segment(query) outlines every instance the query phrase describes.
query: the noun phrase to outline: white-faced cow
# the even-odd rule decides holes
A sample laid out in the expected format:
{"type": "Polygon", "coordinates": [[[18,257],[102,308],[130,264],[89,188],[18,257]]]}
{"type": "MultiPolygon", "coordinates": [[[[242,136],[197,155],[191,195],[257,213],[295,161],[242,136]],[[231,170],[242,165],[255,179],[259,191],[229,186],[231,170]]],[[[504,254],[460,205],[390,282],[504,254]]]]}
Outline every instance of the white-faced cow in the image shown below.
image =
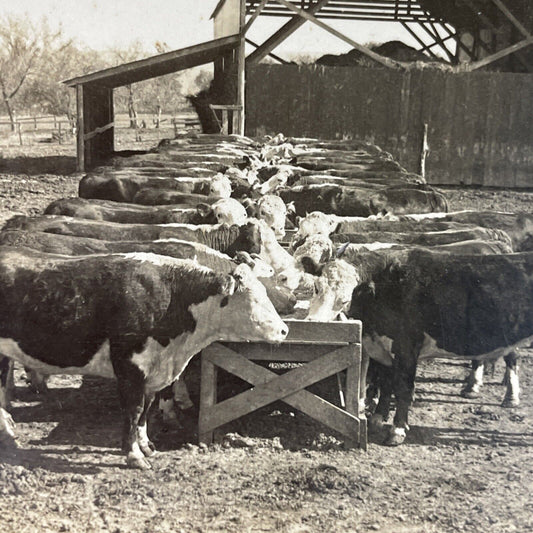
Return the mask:
{"type": "Polygon", "coordinates": [[[411,404],[418,358],[430,356],[494,359],[503,356],[510,371],[510,378],[503,405],[512,406],[518,403],[518,382],[516,349],[533,341],[533,253],[477,256],[455,255],[416,250],[408,252],[402,260],[376,262],[367,272],[367,280],[355,289],[349,316],[363,321],[364,334],[363,341],[368,346],[377,339],[394,354],[393,373],[393,385],[397,406],[393,429],[388,440],[389,444],[401,444],[405,438],[408,427],[408,411],[411,404]]]}
{"type": "Polygon", "coordinates": [[[192,356],[216,340],[238,341],[281,342],[289,332],[268,298],[264,288],[245,265],[241,265],[230,275],[221,275],[191,262],[150,254],[130,254],[68,258],[8,247],[0,250],[0,298],[2,302],[0,326],[0,353],[46,374],[60,373],[88,374],[117,379],[120,400],[124,413],[123,447],[129,467],[150,468],[147,458],[155,451],[146,431],[147,413],[156,392],[169,385],[180,376],[192,356]]]}

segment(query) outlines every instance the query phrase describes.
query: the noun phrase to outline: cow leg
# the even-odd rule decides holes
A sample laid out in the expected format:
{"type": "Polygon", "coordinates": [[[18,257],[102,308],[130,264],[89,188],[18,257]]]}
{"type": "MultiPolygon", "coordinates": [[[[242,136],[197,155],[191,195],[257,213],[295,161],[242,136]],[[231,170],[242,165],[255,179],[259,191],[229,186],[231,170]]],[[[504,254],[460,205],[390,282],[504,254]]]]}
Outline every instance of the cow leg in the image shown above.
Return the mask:
{"type": "Polygon", "coordinates": [[[378,364],[379,366],[376,380],[379,393],[379,399],[371,421],[372,426],[377,428],[382,427],[387,420],[389,416],[393,390],[393,377],[394,375],[393,368],[378,364]]]}
{"type": "Polygon", "coordinates": [[[6,410],[0,407],[0,448],[16,448],[15,435],[14,431],[15,425],[11,416],[6,410]]]}
{"type": "Polygon", "coordinates": [[[506,368],[506,374],[507,378],[506,383],[506,391],[502,405],[504,407],[514,407],[518,406],[520,402],[519,397],[520,392],[519,387],[518,364],[518,360],[519,354],[515,351],[513,351],[504,357],[506,368]]]}
{"type": "Polygon", "coordinates": [[[483,384],[484,366],[483,361],[471,360],[471,370],[469,375],[467,379],[467,382],[461,392],[461,396],[468,398],[475,398],[479,397],[480,389],[483,384]]]}
{"type": "Polygon", "coordinates": [[[393,343],[392,351],[396,354],[393,367],[393,388],[397,405],[394,419],[390,434],[385,443],[388,445],[399,445],[403,443],[409,428],[408,423],[408,413],[414,397],[414,390],[417,362],[417,355],[421,346],[416,346],[407,332],[404,338],[397,348],[393,343]]]}
{"type": "Polygon", "coordinates": [[[137,431],[137,439],[140,448],[145,457],[152,457],[157,453],[154,444],[150,440],[147,433],[147,425],[148,413],[156,395],[152,394],[150,395],[145,395],[144,402],[144,409],[139,420],[137,431]]]}
{"type": "Polygon", "coordinates": [[[145,410],[145,395],[144,391],[145,379],[141,370],[129,360],[128,356],[121,352],[120,348],[115,350],[112,344],[111,349],[111,358],[114,370],[117,380],[119,398],[124,418],[124,422],[122,440],[122,451],[127,454],[127,463],[129,467],[141,469],[150,469],[151,465],[147,461],[138,441],[139,428],[141,417],[145,410]]]}
{"type": "Polygon", "coordinates": [[[12,360],[6,357],[0,355],[0,408],[5,408],[5,409],[9,408],[11,396],[14,388],[13,373],[13,364],[12,360]]]}
{"type": "Polygon", "coordinates": [[[32,369],[25,368],[26,372],[30,390],[35,393],[40,394],[45,394],[48,390],[47,384],[48,376],[40,373],[32,369]]]}

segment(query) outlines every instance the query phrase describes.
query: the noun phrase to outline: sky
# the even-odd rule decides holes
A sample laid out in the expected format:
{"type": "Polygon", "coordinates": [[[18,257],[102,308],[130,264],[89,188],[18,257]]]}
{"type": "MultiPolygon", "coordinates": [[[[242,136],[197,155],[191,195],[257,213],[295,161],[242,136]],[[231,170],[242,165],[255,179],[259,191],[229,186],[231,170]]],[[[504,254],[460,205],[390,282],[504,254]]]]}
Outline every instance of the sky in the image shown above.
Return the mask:
{"type": "MultiPolygon", "coordinates": [[[[219,0],[0,0],[0,16],[15,14],[37,21],[45,15],[53,26],[60,23],[66,36],[73,38],[80,44],[98,50],[114,47],[125,48],[134,41],[140,41],[145,48],[155,53],[154,42],[166,43],[171,50],[197,44],[213,38],[213,21],[209,18],[219,0]]],[[[345,52],[351,47],[312,23],[308,22],[274,51],[281,56],[299,53],[314,55],[345,52]]],[[[398,23],[325,21],[361,44],[399,39],[411,45],[415,44],[398,23]]],[[[262,42],[284,23],[284,18],[260,17],[253,25],[248,35],[254,42],[262,42]]]]}

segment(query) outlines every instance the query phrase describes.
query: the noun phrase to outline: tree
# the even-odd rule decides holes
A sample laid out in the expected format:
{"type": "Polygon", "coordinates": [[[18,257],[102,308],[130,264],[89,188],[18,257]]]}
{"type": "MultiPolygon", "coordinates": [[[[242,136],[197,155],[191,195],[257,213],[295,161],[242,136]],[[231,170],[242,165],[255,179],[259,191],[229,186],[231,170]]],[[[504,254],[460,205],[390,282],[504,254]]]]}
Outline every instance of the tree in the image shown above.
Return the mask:
{"type": "MultiPolygon", "coordinates": [[[[110,62],[114,65],[125,63],[137,60],[147,56],[147,54],[140,41],[135,41],[126,49],[115,48],[110,50],[109,54],[110,62]]],[[[116,98],[119,105],[126,99],[126,103],[130,122],[130,128],[136,129],[138,125],[137,122],[136,97],[133,83],[126,85],[124,90],[117,89],[116,98]],[[125,89],[126,94],[123,93],[125,89]]]]}
{"type": "Polygon", "coordinates": [[[0,19],[0,88],[2,100],[10,119],[12,132],[16,125],[14,110],[14,102],[21,89],[32,73],[37,64],[42,48],[42,42],[41,27],[33,27],[28,20],[13,16],[8,16],[0,19]]]}

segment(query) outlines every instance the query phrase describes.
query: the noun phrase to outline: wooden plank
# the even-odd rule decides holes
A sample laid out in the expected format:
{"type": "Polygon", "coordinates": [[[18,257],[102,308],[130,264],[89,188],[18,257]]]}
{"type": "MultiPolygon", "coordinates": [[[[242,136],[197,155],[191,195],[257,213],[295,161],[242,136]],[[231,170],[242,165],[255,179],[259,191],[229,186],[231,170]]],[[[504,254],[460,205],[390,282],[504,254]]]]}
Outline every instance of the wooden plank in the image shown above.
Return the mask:
{"type": "MultiPolygon", "coordinates": [[[[359,443],[359,420],[356,413],[346,411],[305,390],[300,390],[283,398],[284,402],[345,436],[355,445],[359,443]]],[[[225,370],[257,387],[278,381],[279,375],[265,368],[260,367],[228,349],[221,346],[212,345],[208,350],[209,360],[213,362],[225,370]]],[[[220,420],[216,417],[207,417],[215,426],[210,425],[203,421],[204,427],[212,430],[221,425],[220,420]]]]}
{"type": "Polygon", "coordinates": [[[361,322],[357,320],[352,320],[345,322],[323,322],[292,319],[284,319],[289,328],[289,334],[283,343],[307,343],[332,344],[349,342],[360,342],[362,326],[361,322]]]}
{"type": "Polygon", "coordinates": [[[203,421],[205,417],[205,413],[214,405],[216,404],[217,398],[217,369],[215,365],[201,354],[201,380],[200,401],[199,418],[198,437],[199,441],[210,445],[213,441],[213,433],[212,429],[207,429],[203,421]]]}
{"type": "Polygon", "coordinates": [[[294,363],[299,362],[308,362],[316,359],[330,352],[334,349],[340,346],[347,346],[351,345],[347,343],[325,344],[308,344],[304,345],[300,344],[288,345],[283,344],[277,345],[262,343],[230,343],[224,342],[223,345],[232,350],[242,355],[249,360],[254,360],[284,362],[290,362],[294,363]]]}
{"type": "MultiPolygon", "coordinates": [[[[302,17],[297,15],[292,17],[288,22],[268,39],[257,49],[246,58],[246,62],[248,65],[257,64],[293,33],[305,23],[305,21],[302,17]]],[[[314,14],[327,4],[329,0],[318,0],[315,4],[311,5],[307,10],[307,13],[314,14]]]]}
{"type": "Polygon", "coordinates": [[[111,122],[102,127],[99,127],[92,131],[84,135],[84,140],[89,140],[93,138],[97,135],[106,131],[114,127],[114,122],[111,122]]]}
{"type": "Polygon", "coordinates": [[[76,85],[77,113],[77,172],[85,172],[85,150],[84,127],[84,120],[83,89],[83,85],[76,85]]]}
{"type": "MultiPolygon", "coordinates": [[[[343,347],[331,352],[327,355],[279,376],[274,380],[259,385],[236,396],[223,401],[208,409],[203,413],[202,424],[203,429],[212,429],[229,422],[278,400],[282,400],[298,391],[347,368],[353,362],[354,356],[353,350],[349,347],[343,347]]],[[[226,364],[224,358],[217,360],[226,370],[231,363],[226,364]]],[[[210,357],[214,357],[211,352],[210,357]]]]}
{"type": "Polygon", "coordinates": [[[283,5],[303,18],[313,23],[351,45],[354,48],[358,50],[377,62],[382,64],[390,68],[403,67],[402,63],[380,55],[374,52],[369,48],[361,45],[330,26],[322,22],[311,14],[294,6],[286,0],[275,0],[279,3],[283,5]]]}

